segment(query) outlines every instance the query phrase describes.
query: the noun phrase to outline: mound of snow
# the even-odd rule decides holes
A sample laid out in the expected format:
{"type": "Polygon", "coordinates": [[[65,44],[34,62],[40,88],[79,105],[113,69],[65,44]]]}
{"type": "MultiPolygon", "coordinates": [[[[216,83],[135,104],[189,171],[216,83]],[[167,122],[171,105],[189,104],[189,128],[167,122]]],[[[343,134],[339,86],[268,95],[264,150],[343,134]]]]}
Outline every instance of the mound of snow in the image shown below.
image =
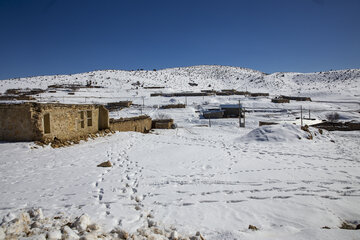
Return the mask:
{"type": "Polygon", "coordinates": [[[307,138],[309,134],[301,129],[300,126],[295,125],[291,124],[285,124],[281,125],[276,125],[262,126],[251,131],[247,134],[239,139],[242,141],[249,142],[253,141],[270,142],[286,142],[299,140],[305,138],[307,138]]]}

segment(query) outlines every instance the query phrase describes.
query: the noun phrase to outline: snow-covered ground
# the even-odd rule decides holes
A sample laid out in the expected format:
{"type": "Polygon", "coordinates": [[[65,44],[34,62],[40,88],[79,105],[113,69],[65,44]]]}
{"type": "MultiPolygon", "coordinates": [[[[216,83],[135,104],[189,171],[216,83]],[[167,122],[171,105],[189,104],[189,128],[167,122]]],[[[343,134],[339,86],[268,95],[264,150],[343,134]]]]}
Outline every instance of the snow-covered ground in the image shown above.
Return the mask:
{"type": "Polygon", "coordinates": [[[179,128],[172,130],[156,130],[148,134],[123,132],[64,148],[38,147],[32,143],[0,143],[0,217],[32,208],[42,208],[45,215],[55,216],[61,213],[66,216],[75,217],[87,213],[91,218],[108,230],[119,227],[131,232],[148,224],[147,217],[151,214],[159,225],[176,228],[180,233],[193,234],[198,230],[208,239],[356,239],[360,232],[338,229],[343,222],[360,224],[360,143],[359,132],[322,132],[310,127],[314,139],[308,140],[309,133],[292,124],[299,115],[301,105],[306,117],[310,108],[312,118],[325,119],[328,113],[337,112],[342,120],[359,122],[360,70],[347,70],[322,73],[276,73],[268,75],[250,69],[216,66],[196,66],[155,71],[102,71],[66,76],[47,76],[0,81],[0,91],[5,92],[9,88],[40,87],[46,89],[50,84],[85,83],[89,80],[105,87],[100,89],[82,89],[69,96],[65,90],[38,95],[39,101],[56,101],[68,103],[103,103],[128,99],[144,107],[138,106],[111,113],[112,117],[134,116],[144,113],[152,117],[167,116],[174,118],[179,128]],[[239,96],[173,97],[150,97],[150,92],[174,92],[188,90],[214,89],[233,89],[257,92],[269,92],[271,96],[282,94],[312,97],[312,102],[293,102],[286,104],[273,104],[268,97],[254,98],[239,96]],[[245,128],[238,128],[238,119],[212,119],[208,128],[209,120],[199,118],[201,110],[227,103],[237,103],[239,99],[248,110],[245,128]],[[162,104],[187,103],[186,109],[158,109],[162,104]],[[280,125],[258,127],[258,121],[273,121],[284,122],[280,125]],[[109,160],[114,164],[112,168],[97,168],[97,164],[109,160]],[[164,86],[164,89],[143,89],[141,86],[164,86]],[[259,232],[247,229],[250,224],[259,227],[259,232]],[[189,86],[189,81],[199,86],[189,86]],[[139,80],[140,86],[133,85],[139,80]]]}

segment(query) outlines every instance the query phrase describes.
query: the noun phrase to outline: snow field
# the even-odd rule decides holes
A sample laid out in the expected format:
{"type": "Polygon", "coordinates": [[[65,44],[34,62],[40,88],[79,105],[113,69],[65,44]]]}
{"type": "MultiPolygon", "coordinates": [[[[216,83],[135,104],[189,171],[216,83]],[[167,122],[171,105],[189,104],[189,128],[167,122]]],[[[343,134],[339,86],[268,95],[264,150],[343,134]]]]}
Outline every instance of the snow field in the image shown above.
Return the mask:
{"type": "MultiPolygon", "coordinates": [[[[258,226],[263,234],[271,234],[275,236],[294,237],[302,231],[318,229],[325,226],[336,228],[345,220],[350,221],[358,220],[360,209],[356,203],[359,199],[359,168],[358,151],[353,150],[360,142],[355,134],[339,134],[331,137],[336,139],[335,144],[325,137],[312,141],[305,139],[288,142],[240,142],[237,137],[243,129],[232,128],[233,134],[229,134],[227,127],[219,127],[205,128],[195,127],[190,129],[191,133],[184,129],[157,131],[153,134],[117,133],[112,136],[96,139],[73,147],[58,149],[45,148],[31,149],[32,143],[14,143],[1,143],[3,159],[13,159],[13,161],[1,161],[2,185],[1,215],[34,207],[42,207],[45,213],[54,215],[60,213],[74,217],[86,213],[107,229],[119,226],[131,232],[148,224],[147,217],[150,213],[155,217],[155,221],[178,228],[180,232],[190,233],[200,231],[209,239],[223,239],[228,235],[238,239],[255,237],[246,227],[250,224],[258,226]],[[109,159],[115,165],[111,168],[97,168],[96,164],[109,159]]],[[[352,235],[348,230],[340,233],[352,235]]],[[[261,238],[266,236],[256,233],[261,238]]]]}
{"type": "Polygon", "coordinates": [[[49,84],[82,83],[91,80],[106,87],[99,89],[81,89],[70,97],[65,90],[41,94],[41,101],[57,101],[65,103],[103,103],[131,99],[137,106],[110,113],[110,117],[128,117],[146,114],[154,118],[161,116],[173,117],[179,128],[172,130],[156,130],[149,134],[122,132],[64,148],[39,147],[31,143],[0,143],[0,219],[9,215],[18,215],[31,209],[41,208],[46,216],[62,216],[66,219],[74,219],[85,213],[106,232],[118,227],[134,234],[137,230],[148,231],[150,226],[168,229],[168,237],[172,230],[191,237],[199,230],[208,240],[234,239],[355,239],[359,232],[339,229],[343,221],[359,224],[360,218],[360,167],[359,150],[360,140],[358,132],[323,132],[310,128],[314,140],[307,140],[308,133],[291,123],[300,115],[300,105],[305,111],[311,108],[311,118],[324,119],[328,113],[338,112],[342,121],[359,121],[359,69],[306,74],[288,73],[276,73],[268,75],[250,69],[216,66],[196,66],[194,67],[156,71],[100,71],[81,74],[57,76],[46,76],[0,81],[0,89],[3,93],[7,88],[32,87],[46,88],[49,84]],[[150,93],[159,91],[137,88],[132,84],[137,81],[146,86],[166,86],[162,91],[173,92],[188,90],[199,91],[204,88],[249,90],[270,92],[270,98],[252,98],[240,96],[182,97],[175,98],[150,97],[150,93]],[[239,99],[248,111],[245,128],[238,128],[238,119],[212,119],[208,128],[209,120],[200,118],[201,111],[222,104],[237,104],[239,99]],[[313,102],[291,102],[287,104],[274,104],[269,101],[275,94],[312,96],[313,102]],[[183,109],[159,109],[161,105],[187,102],[187,107],[183,109]],[[259,121],[283,121],[282,125],[258,127],[259,121]],[[110,168],[97,168],[98,163],[109,161],[114,165],[110,168]],[[247,229],[250,224],[259,227],[259,232],[247,229]],[[197,87],[191,87],[188,82],[199,83],[197,87]],[[332,229],[322,229],[325,225],[332,229]]]}

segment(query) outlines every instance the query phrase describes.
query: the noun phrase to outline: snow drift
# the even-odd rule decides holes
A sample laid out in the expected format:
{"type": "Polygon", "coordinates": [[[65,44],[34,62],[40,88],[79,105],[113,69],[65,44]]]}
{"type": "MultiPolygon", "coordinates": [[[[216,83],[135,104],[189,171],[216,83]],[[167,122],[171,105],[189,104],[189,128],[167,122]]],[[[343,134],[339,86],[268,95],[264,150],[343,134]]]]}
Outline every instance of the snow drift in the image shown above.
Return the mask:
{"type": "Polygon", "coordinates": [[[239,139],[240,141],[251,142],[255,141],[266,142],[286,142],[300,140],[304,138],[307,138],[309,134],[301,129],[300,126],[289,124],[285,124],[281,125],[274,125],[262,126],[251,131],[247,134],[239,139]]]}

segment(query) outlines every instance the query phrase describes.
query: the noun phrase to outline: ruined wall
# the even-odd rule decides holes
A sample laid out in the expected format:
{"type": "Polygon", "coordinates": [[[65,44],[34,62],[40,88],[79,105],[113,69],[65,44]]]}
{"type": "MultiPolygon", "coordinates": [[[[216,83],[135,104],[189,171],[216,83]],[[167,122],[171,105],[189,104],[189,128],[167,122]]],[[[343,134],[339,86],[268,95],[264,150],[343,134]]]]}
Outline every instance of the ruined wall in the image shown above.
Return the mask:
{"type": "Polygon", "coordinates": [[[32,117],[29,104],[0,104],[0,141],[32,141],[35,135],[34,126],[34,122],[32,121],[32,117]]]}
{"type": "Polygon", "coordinates": [[[161,129],[171,129],[174,123],[174,120],[172,119],[157,119],[152,121],[152,128],[161,129]]]}
{"type": "Polygon", "coordinates": [[[152,121],[150,117],[146,116],[142,116],[133,118],[114,119],[110,119],[110,129],[114,131],[130,131],[143,132],[141,133],[147,132],[151,129],[152,121]]]}
{"type": "Polygon", "coordinates": [[[291,101],[288,99],[279,98],[278,98],[271,99],[271,102],[276,103],[288,103],[291,101]]]}
{"type": "Polygon", "coordinates": [[[41,104],[38,113],[41,117],[37,119],[37,125],[42,134],[42,139],[35,139],[37,140],[54,139],[55,137],[61,140],[71,140],[77,137],[86,135],[89,133],[96,133],[99,129],[98,130],[99,112],[99,107],[95,105],[73,105],[65,104],[67,105],[57,104],[41,104]],[[45,132],[45,126],[44,117],[48,113],[50,117],[50,132],[48,133],[45,132]]]}

